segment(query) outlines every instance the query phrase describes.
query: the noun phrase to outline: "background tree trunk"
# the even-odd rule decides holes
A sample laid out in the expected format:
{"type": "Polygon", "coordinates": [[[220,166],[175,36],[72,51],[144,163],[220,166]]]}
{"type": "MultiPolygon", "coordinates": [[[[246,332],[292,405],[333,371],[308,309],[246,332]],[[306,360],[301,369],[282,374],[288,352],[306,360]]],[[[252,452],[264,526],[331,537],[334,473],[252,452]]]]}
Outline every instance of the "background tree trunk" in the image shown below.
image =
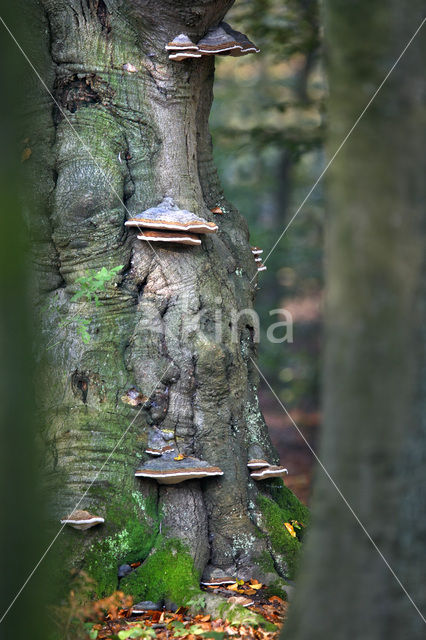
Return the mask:
{"type": "MultiPolygon", "coordinates": [[[[328,290],[327,301],[327,341],[325,371],[324,427],[321,454],[325,466],[424,616],[426,614],[423,562],[426,548],[425,459],[426,452],[425,383],[425,174],[424,145],[425,81],[424,77],[425,35],[423,28],[331,168],[327,255],[328,290]]],[[[323,472],[319,470],[313,504],[313,525],[303,562],[303,570],[288,624],[284,628],[283,637],[298,640],[316,638],[422,638],[425,624],[323,472]]],[[[379,6],[364,1],[355,3],[327,0],[327,20],[330,92],[330,154],[335,150],[424,17],[424,5],[418,1],[408,5],[396,0],[379,6]]]]}
{"type": "Polygon", "coordinates": [[[137,600],[169,598],[178,603],[187,598],[207,564],[241,577],[256,577],[278,587],[293,574],[300,543],[285,532],[283,522],[291,518],[306,521],[306,510],[279,480],[255,486],[247,472],[248,447],[257,444],[272,463],[276,459],[257,400],[257,375],[250,358],[257,356],[252,315],[243,313],[237,321],[233,313],[252,308],[255,286],[251,281],[256,272],[246,222],[223,197],[212,160],[208,123],[214,70],[214,58],[178,63],[169,61],[163,46],[182,31],[196,41],[224,16],[232,0],[129,2],[121,0],[42,0],[31,19],[40,25],[39,59],[44,56],[48,83],[60,107],[52,108],[47,94],[38,94],[31,105],[38,118],[27,133],[33,146],[27,169],[37,195],[31,213],[39,284],[39,303],[45,338],[40,364],[40,390],[48,481],[54,501],[55,524],[76,506],[106,517],[105,525],[83,532],[65,529],[58,544],[56,565],[66,587],[68,567],[83,568],[97,582],[96,594],[106,595],[118,587],[117,568],[121,563],[142,562],[119,586],[137,600]],[[201,247],[152,248],[125,229],[126,208],[132,215],[160,202],[167,195],[179,205],[219,224],[219,234],[205,238],[201,247]],[[154,481],[134,479],[134,470],[144,460],[149,431],[157,426],[181,453],[195,455],[224,470],[223,478],[160,488],[154,481]],[[71,299],[82,274],[124,265],[116,281],[100,296],[100,305],[71,299]],[[120,400],[133,386],[152,400],[149,408],[140,412],[120,400]],[[90,342],[84,345],[77,331],[76,318],[90,319],[90,342]],[[225,215],[215,217],[209,209],[220,205],[225,215]],[[138,70],[133,73],[122,69],[128,62],[138,70]]]}

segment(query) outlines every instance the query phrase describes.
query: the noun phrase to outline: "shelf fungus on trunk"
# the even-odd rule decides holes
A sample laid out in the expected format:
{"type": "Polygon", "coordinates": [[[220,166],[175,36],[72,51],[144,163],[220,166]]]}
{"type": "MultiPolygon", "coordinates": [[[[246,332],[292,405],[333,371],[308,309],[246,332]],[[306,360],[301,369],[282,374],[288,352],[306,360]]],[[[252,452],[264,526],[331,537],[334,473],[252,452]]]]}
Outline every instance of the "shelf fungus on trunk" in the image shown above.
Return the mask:
{"type": "Polygon", "coordinates": [[[169,445],[163,447],[158,449],[159,448],[148,447],[144,452],[154,457],[159,457],[167,453],[170,453],[174,451],[173,447],[169,445]]]}
{"type": "Polygon", "coordinates": [[[268,270],[267,269],[267,267],[263,264],[260,262],[259,264],[258,262],[257,271],[259,272],[268,270]]]}
{"type": "Polygon", "coordinates": [[[198,50],[198,46],[191,41],[189,37],[185,34],[180,34],[165,46],[165,49],[170,52],[169,59],[179,61],[191,58],[200,58],[201,54],[198,50]]]}
{"type": "Polygon", "coordinates": [[[187,457],[181,460],[176,460],[169,454],[147,462],[139,469],[135,473],[135,477],[154,479],[160,484],[176,484],[193,479],[200,479],[210,477],[222,476],[223,472],[219,467],[213,466],[206,462],[193,457],[187,457]]]}
{"type": "Polygon", "coordinates": [[[241,45],[236,41],[234,37],[226,32],[222,25],[210,28],[206,34],[198,43],[198,50],[204,55],[213,55],[229,53],[234,50],[241,50],[241,45]]]}
{"type": "Polygon", "coordinates": [[[125,223],[126,226],[144,229],[154,229],[157,231],[175,231],[197,233],[197,234],[214,233],[218,230],[218,226],[214,223],[199,217],[192,212],[179,208],[174,202],[172,198],[166,197],[160,204],[130,218],[125,223]]]}
{"type": "Polygon", "coordinates": [[[251,251],[254,256],[258,256],[262,254],[264,250],[258,247],[254,246],[252,248],[251,246],[251,251]]]}
{"type": "Polygon", "coordinates": [[[274,465],[267,465],[269,466],[257,469],[250,474],[250,477],[257,481],[275,477],[283,477],[288,474],[288,470],[282,466],[274,465]]]}
{"type": "Polygon", "coordinates": [[[105,522],[104,518],[97,516],[95,516],[86,511],[80,510],[76,510],[71,513],[61,520],[61,525],[68,525],[76,529],[81,530],[86,530],[93,527],[105,522]]]}
{"type": "Polygon", "coordinates": [[[147,230],[142,229],[140,234],[137,235],[137,239],[150,242],[158,242],[179,244],[192,245],[192,246],[201,245],[201,240],[198,236],[194,234],[176,231],[174,232],[170,232],[147,230]]]}
{"type": "Polygon", "coordinates": [[[229,55],[237,57],[261,51],[251,42],[245,34],[235,30],[227,23],[221,22],[218,26],[212,27],[208,30],[204,37],[195,45],[186,34],[180,34],[164,47],[169,53],[169,59],[179,61],[191,58],[198,58],[202,56],[219,55],[229,55]]]}
{"type": "Polygon", "coordinates": [[[251,469],[256,469],[268,467],[270,466],[270,463],[263,459],[250,459],[247,464],[247,466],[251,469]]]}
{"type": "Polygon", "coordinates": [[[238,57],[252,53],[259,53],[260,49],[252,42],[249,39],[246,35],[240,32],[233,29],[228,23],[222,22],[220,26],[224,29],[227,34],[239,45],[239,49],[234,49],[230,51],[229,55],[238,57]]]}

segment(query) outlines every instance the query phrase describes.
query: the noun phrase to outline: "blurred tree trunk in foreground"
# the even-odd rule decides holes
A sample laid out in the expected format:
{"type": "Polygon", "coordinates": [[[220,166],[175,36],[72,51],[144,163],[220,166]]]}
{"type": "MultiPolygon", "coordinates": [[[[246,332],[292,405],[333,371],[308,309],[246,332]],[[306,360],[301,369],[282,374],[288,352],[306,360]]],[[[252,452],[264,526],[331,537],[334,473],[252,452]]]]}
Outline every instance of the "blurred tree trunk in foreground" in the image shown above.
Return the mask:
{"type": "MultiPolygon", "coordinates": [[[[423,28],[358,126],[330,170],[327,263],[328,284],[326,361],[324,375],[324,429],[320,458],[424,616],[426,612],[426,591],[424,587],[424,562],[426,550],[426,394],[425,189],[425,88],[424,67],[426,34],[423,28]]],[[[323,472],[319,469],[313,504],[314,525],[308,540],[295,600],[282,636],[294,640],[348,638],[413,640],[424,637],[426,625],[323,472]]],[[[335,150],[424,17],[424,2],[398,2],[380,3],[328,0],[326,19],[331,94],[329,108],[329,155],[335,150]]]]}
{"type": "MultiPolygon", "coordinates": [[[[35,338],[30,297],[28,247],[25,242],[24,222],[21,205],[22,181],[20,155],[21,151],[17,113],[25,92],[22,80],[26,63],[4,28],[0,24],[0,71],[2,94],[0,105],[0,636],[1,640],[22,639],[28,636],[30,629],[33,640],[46,640],[43,625],[44,612],[42,604],[46,583],[42,582],[40,570],[35,576],[30,587],[24,590],[6,617],[5,613],[48,544],[43,532],[42,502],[37,490],[40,478],[35,454],[36,426],[34,403],[32,342],[35,338]]],[[[20,39],[26,36],[15,7],[0,0],[0,15],[20,39]]]]}

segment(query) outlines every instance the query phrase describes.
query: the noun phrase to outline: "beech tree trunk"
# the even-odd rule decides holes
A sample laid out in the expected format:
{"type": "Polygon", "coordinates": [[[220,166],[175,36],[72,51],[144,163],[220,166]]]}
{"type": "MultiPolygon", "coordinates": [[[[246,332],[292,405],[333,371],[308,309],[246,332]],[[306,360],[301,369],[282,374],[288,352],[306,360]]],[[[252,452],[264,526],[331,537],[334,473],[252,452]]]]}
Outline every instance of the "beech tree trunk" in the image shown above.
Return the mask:
{"type": "Polygon", "coordinates": [[[208,125],[214,70],[214,57],[184,62],[169,62],[164,46],[182,31],[198,42],[210,26],[218,23],[232,4],[232,0],[137,0],[42,0],[33,7],[32,24],[41,24],[37,55],[44,56],[46,81],[59,106],[53,106],[47,94],[34,92],[30,130],[32,154],[25,164],[36,194],[31,211],[44,342],[40,363],[40,392],[44,429],[42,434],[55,530],[61,518],[77,507],[106,518],[104,525],[83,532],[65,528],[56,546],[56,567],[66,589],[68,568],[83,569],[96,583],[96,595],[107,595],[119,587],[137,600],[170,599],[179,605],[197,586],[203,569],[215,567],[239,577],[255,577],[277,588],[285,588],[283,579],[293,574],[300,543],[284,531],[283,522],[292,518],[306,521],[306,510],[279,480],[254,484],[247,471],[248,447],[255,445],[271,463],[277,460],[257,400],[257,374],[251,360],[257,356],[252,314],[256,268],[250,249],[247,222],[223,196],[213,163],[208,125]],[[218,234],[202,238],[202,247],[151,247],[123,226],[127,217],[159,203],[167,195],[180,206],[220,225],[218,234]],[[182,454],[195,456],[223,469],[223,477],[165,487],[133,475],[144,459],[149,432],[158,427],[182,454]],[[100,305],[72,298],[81,275],[120,265],[124,268],[100,296],[100,305]],[[151,401],[143,410],[124,404],[121,399],[134,386],[151,401]],[[139,562],[143,564],[119,583],[116,570],[120,564],[139,562]],[[84,344],[77,330],[77,318],[89,320],[90,343],[84,344]],[[219,205],[225,214],[215,216],[210,210],[219,205]]]}
{"type": "MultiPolygon", "coordinates": [[[[426,593],[424,586],[424,561],[426,549],[426,501],[425,492],[426,449],[425,328],[426,321],[425,260],[425,187],[424,122],[426,87],[424,75],[425,35],[423,27],[329,170],[330,213],[327,228],[327,341],[324,375],[324,427],[320,455],[325,466],[408,593],[404,591],[321,469],[318,473],[312,508],[312,526],[288,623],[281,637],[295,640],[347,638],[415,640],[425,637],[426,593]]],[[[424,4],[417,1],[407,4],[397,0],[381,5],[365,1],[349,3],[338,0],[328,0],[326,15],[330,89],[330,156],[336,149],[424,18],[424,4]]]]}

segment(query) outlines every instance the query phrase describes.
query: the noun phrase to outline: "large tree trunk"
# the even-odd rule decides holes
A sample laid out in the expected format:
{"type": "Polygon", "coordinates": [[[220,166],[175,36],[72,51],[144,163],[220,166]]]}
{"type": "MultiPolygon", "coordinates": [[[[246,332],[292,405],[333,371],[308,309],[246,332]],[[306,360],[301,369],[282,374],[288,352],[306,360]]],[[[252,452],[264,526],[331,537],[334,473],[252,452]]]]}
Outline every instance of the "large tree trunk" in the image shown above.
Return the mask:
{"type": "MultiPolygon", "coordinates": [[[[424,561],[426,549],[426,495],[424,490],[426,465],[425,314],[425,189],[424,122],[426,87],[424,75],[425,33],[422,29],[331,167],[327,257],[327,339],[325,373],[324,429],[321,450],[322,461],[385,558],[380,555],[326,476],[319,469],[313,504],[313,522],[296,596],[283,637],[298,640],[315,638],[416,639],[425,637],[426,593],[424,586],[424,561]]],[[[397,0],[378,6],[366,1],[354,3],[328,0],[328,39],[330,66],[330,152],[333,153],[424,17],[424,4],[415,0],[408,5],[397,0]]]]}
{"type": "Polygon", "coordinates": [[[257,444],[270,462],[277,461],[257,401],[257,375],[250,359],[256,357],[255,328],[250,311],[237,318],[234,313],[253,307],[256,268],[250,249],[246,222],[223,197],[212,160],[208,123],[214,70],[214,57],[184,62],[169,62],[163,46],[182,31],[196,41],[225,15],[232,0],[174,0],[126,2],[119,0],[43,0],[33,18],[44,21],[41,30],[50,88],[59,104],[53,111],[46,95],[39,97],[37,127],[28,132],[34,151],[27,163],[42,195],[33,208],[33,221],[38,220],[35,246],[41,285],[40,302],[46,338],[41,365],[40,395],[44,409],[43,439],[48,455],[46,466],[54,497],[53,510],[57,521],[78,506],[105,517],[105,525],[83,532],[65,529],[58,544],[59,573],[71,566],[84,569],[96,582],[99,596],[118,587],[117,568],[121,563],[142,562],[119,586],[139,600],[168,598],[181,603],[208,564],[241,577],[254,576],[273,584],[292,574],[299,544],[284,531],[283,520],[307,518],[304,509],[279,480],[254,485],[246,467],[249,446],[257,444]],[[204,239],[201,247],[152,248],[125,229],[126,209],[133,214],[159,203],[167,195],[179,205],[209,220],[215,217],[209,209],[221,205],[225,215],[216,217],[220,232],[204,239]],[[193,455],[223,469],[223,477],[165,487],[148,480],[135,480],[134,471],[144,459],[149,432],[157,426],[181,453],[193,455]],[[80,276],[124,264],[117,281],[100,296],[100,305],[71,299],[80,276]],[[140,412],[120,400],[132,386],[153,401],[140,412]],[[76,316],[90,319],[90,343],[84,344],[76,329],[76,316]],[[133,65],[138,72],[122,70],[125,63],[133,65]]]}

